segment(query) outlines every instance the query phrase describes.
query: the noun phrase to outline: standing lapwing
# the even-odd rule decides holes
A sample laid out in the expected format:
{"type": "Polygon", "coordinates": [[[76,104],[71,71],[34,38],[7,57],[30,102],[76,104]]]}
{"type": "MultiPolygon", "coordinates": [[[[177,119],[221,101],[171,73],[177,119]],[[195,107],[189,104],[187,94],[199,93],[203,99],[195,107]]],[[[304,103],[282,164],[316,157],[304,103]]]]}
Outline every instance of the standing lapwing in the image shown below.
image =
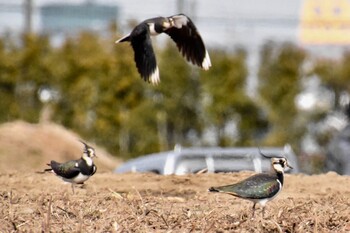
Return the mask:
{"type": "Polygon", "coordinates": [[[265,204],[269,201],[276,197],[281,190],[283,186],[284,178],[284,171],[287,167],[292,168],[288,163],[286,157],[269,157],[265,155],[259,150],[260,154],[267,158],[271,158],[271,163],[273,170],[272,174],[267,174],[263,173],[257,174],[250,177],[237,183],[229,185],[216,187],[212,187],[208,190],[211,192],[219,192],[228,194],[237,197],[249,200],[254,203],[253,208],[253,217],[254,217],[256,202],[263,206],[262,215],[263,217],[264,215],[265,204]]]}
{"type": "Polygon", "coordinates": [[[202,39],[196,27],[190,18],[183,14],[179,14],[168,17],[158,17],[145,20],[136,26],[129,35],[127,35],[116,41],[116,43],[130,41],[134,51],[134,58],[138,71],[143,79],[152,83],[155,84],[159,83],[159,72],[150,36],[154,36],[163,33],[168,34],[173,40],[184,57],[189,61],[207,71],[211,65],[210,58],[202,39]]]}
{"type": "Polygon", "coordinates": [[[94,148],[81,141],[84,145],[84,149],[83,154],[81,158],[77,160],[72,160],[64,163],[60,163],[53,160],[47,165],[51,167],[43,171],[46,172],[50,171],[54,173],[61,178],[66,182],[72,183],[72,190],[74,194],[74,184],[82,184],[92,176],[96,173],[97,168],[93,162],[93,157],[97,157],[94,148]]]}

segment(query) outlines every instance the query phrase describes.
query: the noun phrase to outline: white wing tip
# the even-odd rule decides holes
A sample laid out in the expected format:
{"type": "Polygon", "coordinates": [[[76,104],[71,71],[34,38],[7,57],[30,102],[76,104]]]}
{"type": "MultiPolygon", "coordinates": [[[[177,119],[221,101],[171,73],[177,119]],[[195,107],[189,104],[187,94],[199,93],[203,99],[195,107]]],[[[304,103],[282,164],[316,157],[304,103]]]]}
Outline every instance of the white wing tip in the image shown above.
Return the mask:
{"type": "Polygon", "coordinates": [[[209,69],[211,66],[211,62],[208,51],[206,51],[206,54],[203,60],[202,64],[202,68],[205,70],[209,70],[209,69]]]}
{"type": "Polygon", "coordinates": [[[116,44],[120,42],[123,38],[119,38],[121,39],[115,41],[116,44]]]}
{"type": "Polygon", "coordinates": [[[157,66],[153,73],[149,76],[149,81],[154,85],[156,85],[160,83],[159,70],[157,66]]]}
{"type": "Polygon", "coordinates": [[[128,37],[131,35],[129,34],[127,35],[126,35],[119,39],[115,41],[116,44],[122,42],[128,37]]]}

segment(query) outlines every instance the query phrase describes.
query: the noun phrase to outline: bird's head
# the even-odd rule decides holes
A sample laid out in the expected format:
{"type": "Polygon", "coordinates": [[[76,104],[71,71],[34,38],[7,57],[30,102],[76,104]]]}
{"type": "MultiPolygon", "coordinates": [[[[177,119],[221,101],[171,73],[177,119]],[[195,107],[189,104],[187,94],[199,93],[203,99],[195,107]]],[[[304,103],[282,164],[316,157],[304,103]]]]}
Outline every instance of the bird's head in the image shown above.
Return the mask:
{"type": "Polygon", "coordinates": [[[285,158],[271,158],[271,163],[275,171],[276,170],[278,172],[282,172],[288,168],[293,169],[292,166],[289,165],[287,159],[285,158]]]}
{"type": "Polygon", "coordinates": [[[283,156],[268,156],[262,153],[260,149],[259,150],[260,155],[261,155],[266,158],[270,158],[271,160],[272,167],[273,167],[275,171],[280,172],[282,172],[288,168],[293,169],[293,167],[288,164],[288,160],[283,156]]]}
{"type": "Polygon", "coordinates": [[[95,149],[92,147],[86,144],[85,142],[81,141],[80,142],[84,144],[83,158],[84,157],[88,157],[90,158],[97,157],[96,152],[95,154],[95,149]]]}
{"type": "Polygon", "coordinates": [[[165,19],[167,20],[164,20],[162,25],[164,29],[170,28],[174,26],[175,26],[175,22],[173,18],[171,17],[167,18],[165,19]]]}

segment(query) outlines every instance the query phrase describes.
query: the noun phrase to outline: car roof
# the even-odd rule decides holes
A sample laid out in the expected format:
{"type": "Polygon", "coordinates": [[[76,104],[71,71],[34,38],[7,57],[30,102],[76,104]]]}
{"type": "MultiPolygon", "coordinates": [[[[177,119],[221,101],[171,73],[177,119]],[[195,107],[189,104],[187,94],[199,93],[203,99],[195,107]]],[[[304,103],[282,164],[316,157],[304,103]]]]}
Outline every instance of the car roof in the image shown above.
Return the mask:
{"type": "MultiPolygon", "coordinates": [[[[129,160],[120,166],[115,169],[115,173],[122,173],[130,171],[134,171],[143,172],[151,171],[158,172],[163,174],[170,161],[174,162],[180,158],[189,157],[208,157],[227,156],[241,158],[245,157],[246,158],[262,158],[257,147],[228,147],[230,148],[222,147],[194,147],[184,148],[179,146],[175,146],[174,150],[150,154],[146,155],[133,159],[129,160]]],[[[260,150],[265,154],[269,156],[278,155],[283,155],[287,157],[287,158],[295,168],[294,172],[298,172],[298,168],[296,158],[294,153],[289,145],[284,146],[286,147],[261,147],[260,150]]]]}

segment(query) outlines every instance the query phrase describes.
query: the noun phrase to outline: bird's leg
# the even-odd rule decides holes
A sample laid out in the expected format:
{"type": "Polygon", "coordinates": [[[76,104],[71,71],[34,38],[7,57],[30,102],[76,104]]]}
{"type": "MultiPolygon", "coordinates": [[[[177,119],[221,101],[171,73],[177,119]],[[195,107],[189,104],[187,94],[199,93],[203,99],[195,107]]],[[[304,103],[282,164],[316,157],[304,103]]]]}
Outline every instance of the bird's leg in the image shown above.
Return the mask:
{"type": "Polygon", "coordinates": [[[252,218],[254,218],[255,214],[255,210],[256,204],[255,202],[253,205],[252,211],[253,209],[253,213],[252,218]]]}
{"type": "Polygon", "coordinates": [[[262,217],[264,220],[265,210],[265,206],[263,206],[262,211],[262,217]]]}
{"type": "Polygon", "coordinates": [[[74,186],[73,182],[71,185],[73,194],[75,194],[74,186]]]}

